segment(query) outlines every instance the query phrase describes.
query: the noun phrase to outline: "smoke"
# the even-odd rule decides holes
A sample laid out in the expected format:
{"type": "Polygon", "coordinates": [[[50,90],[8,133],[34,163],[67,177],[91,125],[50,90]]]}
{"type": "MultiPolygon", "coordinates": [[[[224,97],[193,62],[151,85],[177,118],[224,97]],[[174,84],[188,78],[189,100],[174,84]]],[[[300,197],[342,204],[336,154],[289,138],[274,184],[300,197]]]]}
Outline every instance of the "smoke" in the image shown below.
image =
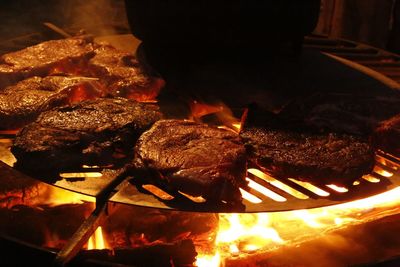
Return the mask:
{"type": "Polygon", "coordinates": [[[72,28],[81,29],[89,33],[97,36],[119,34],[128,32],[129,28],[125,10],[124,0],[89,0],[83,1],[75,0],[65,1],[63,10],[66,14],[66,19],[70,22],[68,23],[72,28]]]}

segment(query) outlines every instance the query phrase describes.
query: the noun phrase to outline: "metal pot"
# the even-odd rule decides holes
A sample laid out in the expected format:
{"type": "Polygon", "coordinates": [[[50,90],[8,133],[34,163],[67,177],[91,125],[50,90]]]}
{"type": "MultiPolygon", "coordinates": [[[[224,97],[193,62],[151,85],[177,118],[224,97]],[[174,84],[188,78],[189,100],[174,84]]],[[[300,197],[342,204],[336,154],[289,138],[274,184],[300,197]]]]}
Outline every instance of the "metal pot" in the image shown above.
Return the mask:
{"type": "Polygon", "coordinates": [[[162,49],[166,51],[191,51],[200,48],[204,51],[216,50],[221,51],[237,51],[237,49],[265,49],[265,47],[278,46],[285,43],[301,44],[303,37],[314,29],[318,18],[320,6],[320,0],[237,0],[233,1],[207,0],[190,1],[178,0],[125,0],[128,18],[133,34],[144,42],[146,46],[155,49],[162,49]]]}

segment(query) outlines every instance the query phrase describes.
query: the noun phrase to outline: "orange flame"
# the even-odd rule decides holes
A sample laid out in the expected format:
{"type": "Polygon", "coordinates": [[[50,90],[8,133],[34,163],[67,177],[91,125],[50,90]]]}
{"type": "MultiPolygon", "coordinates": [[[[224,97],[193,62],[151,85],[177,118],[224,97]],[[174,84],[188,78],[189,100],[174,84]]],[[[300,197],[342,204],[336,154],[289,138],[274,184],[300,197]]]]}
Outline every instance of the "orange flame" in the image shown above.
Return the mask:
{"type": "Polygon", "coordinates": [[[190,103],[191,113],[189,119],[199,122],[206,122],[204,117],[211,114],[215,116],[213,123],[218,125],[220,129],[221,128],[226,128],[234,131],[238,133],[241,127],[241,123],[239,119],[234,116],[232,110],[223,103],[209,104],[199,102],[195,100],[190,103]]]}
{"type": "Polygon", "coordinates": [[[87,244],[87,248],[88,250],[99,249],[105,249],[107,248],[105,240],[103,236],[103,234],[101,226],[99,226],[94,233],[89,239],[87,244]]]}
{"type": "Polygon", "coordinates": [[[94,99],[100,97],[104,95],[105,89],[99,82],[95,81],[91,81],[90,83],[82,84],[71,89],[70,93],[69,94],[69,102],[71,103],[75,103],[80,102],[85,100],[94,99]]]}
{"type": "Polygon", "coordinates": [[[332,231],[382,218],[386,216],[397,214],[400,212],[400,187],[391,190],[381,194],[363,199],[333,206],[304,210],[282,212],[251,214],[219,214],[219,229],[216,240],[216,252],[212,255],[200,252],[196,262],[198,267],[216,267],[224,265],[224,259],[245,255],[251,253],[264,253],[281,247],[287,245],[295,245],[305,241],[322,235],[332,231]]]}
{"type": "Polygon", "coordinates": [[[117,94],[118,95],[126,98],[133,99],[139,102],[152,103],[156,103],[157,101],[156,99],[159,94],[161,90],[165,85],[165,81],[162,79],[158,78],[154,78],[154,80],[146,87],[142,88],[138,87],[134,87],[134,86],[116,90],[117,94]]]}

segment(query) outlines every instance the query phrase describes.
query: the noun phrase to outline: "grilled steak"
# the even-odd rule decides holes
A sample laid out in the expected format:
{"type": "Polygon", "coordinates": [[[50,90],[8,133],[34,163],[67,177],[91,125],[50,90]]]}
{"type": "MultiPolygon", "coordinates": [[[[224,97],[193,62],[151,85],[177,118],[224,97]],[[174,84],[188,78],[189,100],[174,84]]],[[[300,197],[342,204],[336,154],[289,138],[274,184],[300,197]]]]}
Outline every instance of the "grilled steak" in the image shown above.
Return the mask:
{"type": "Polygon", "coordinates": [[[93,76],[101,78],[102,83],[106,85],[111,95],[132,98],[138,101],[145,101],[155,99],[164,83],[162,79],[149,75],[139,63],[133,55],[116,49],[110,46],[102,46],[97,49],[94,57],[89,62],[89,67],[93,76]]]}
{"type": "Polygon", "coordinates": [[[101,95],[102,92],[97,91],[95,87],[91,85],[94,81],[82,78],[71,78],[60,76],[49,76],[45,78],[35,77],[29,78],[20,82],[15,85],[6,88],[0,92],[0,128],[5,129],[13,129],[21,127],[34,120],[42,112],[61,105],[75,101],[79,101],[88,98],[93,98],[101,95]]]}
{"type": "Polygon", "coordinates": [[[282,178],[295,178],[319,184],[327,184],[348,185],[363,175],[371,172],[374,165],[374,151],[368,142],[359,137],[346,134],[336,133],[319,133],[305,127],[301,128],[295,128],[285,121],[272,114],[268,113],[262,117],[262,123],[254,123],[253,125],[246,123],[240,135],[244,142],[250,158],[257,165],[264,168],[275,177],[282,178]],[[265,118],[271,118],[265,122],[265,118]]]}
{"type": "Polygon", "coordinates": [[[22,50],[5,54],[0,57],[0,88],[4,88],[6,86],[26,78],[34,76],[46,76],[51,73],[56,72],[65,72],[67,73],[76,72],[80,65],[94,55],[94,49],[90,39],[81,37],[47,41],[34,46],[28,47],[22,50]]]}
{"type": "Polygon", "coordinates": [[[326,93],[317,94],[304,98],[299,99],[286,106],[280,115],[293,121],[300,121],[305,124],[318,130],[323,129],[330,131],[341,132],[360,135],[370,135],[380,122],[400,113],[400,95],[397,91],[391,94],[376,96],[363,95],[345,94],[326,93]]]}
{"type": "Polygon", "coordinates": [[[376,147],[385,151],[397,157],[400,157],[400,114],[399,114],[385,121],[383,121],[375,131],[373,136],[373,140],[376,147]]]}
{"type": "Polygon", "coordinates": [[[140,137],[135,147],[135,153],[134,166],[143,173],[139,176],[152,181],[160,185],[168,187],[172,190],[178,190],[193,196],[202,196],[209,201],[219,201],[224,200],[230,203],[237,203],[241,201],[241,196],[238,187],[245,184],[246,165],[245,150],[237,135],[228,131],[193,122],[180,120],[162,120],[155,123],[152,128],[140,137]]]}
{"type": "Polygon", "coordinates": [[[135,101],[121,98],[109,99],[104,98],[79,103],[69,107],[64,107],[42,113],[35,122],[26,126],[17,135],[12,150],[17,160],[17,168],[28,171],[59,170],[78,168],[83,164],[94,165],[123,164],[133,152],[133,147],[140,134],[149,128],[153,123],[161,118],[161,114],[156,106],[139,103],[135,101]]]}

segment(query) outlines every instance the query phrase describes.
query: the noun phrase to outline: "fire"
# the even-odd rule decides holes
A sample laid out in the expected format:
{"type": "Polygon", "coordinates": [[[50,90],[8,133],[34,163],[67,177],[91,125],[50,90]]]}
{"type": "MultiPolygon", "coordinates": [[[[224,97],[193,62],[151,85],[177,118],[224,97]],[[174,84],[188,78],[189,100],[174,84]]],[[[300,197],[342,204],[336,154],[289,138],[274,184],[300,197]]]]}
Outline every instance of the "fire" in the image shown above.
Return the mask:
{"type": "MultiPolygon", "coordinates": [[[[69,102],[71,103],[75,103],[80,102],[85,100],[94,99],[100,97],[104,95],[105,89],[97,80],[98,79],[93,79],[93,80],[85,84],[80,85],[75,87],[76,88],[72,88],[69,94],[69,102]]],[[[84,78],[87,79],[91,79],[89,78],[84,78]]]]}
{"type": "Polygon", "coordinates": [[[90,202],[95,203],[95,197],[88,196],[69,191],[49,186],[44,189],[43,195],[42,193],[39,197],[33,201],[32,206],[45,206],[52,207],[60,205],[69,204],[81,204],[85,202],[90,202]]]}
{"type": "Polygon", "coordinates": [[[133,86],[129,87],[129,86],[124,88],[121,90],[117,90],[117,95],[131,99],[133,99],[139,102],[152,103],[157,103],[156,99],[159,94],[161,90],[165,85],[165,81],[163,79],[159,78],[154,78],[154,79],[146,88],[142,88],[133,86]]]}
{"type": "Polygon", "coordinates": [[[220,128],[225,128],[229,130],[232,130],[237,133],[240,131],[241,125],[240,120],[236,118],[233,114],[232,110],[223,103],[210,104],[199,102],[195,100],[190,103],[191,113],[189,119],[200,122],[212,124],[216,125],[220,128]]]}
{"type": "Polygon", "coordinates": [[[105,249],[107,248],[105,240],[103,236],[103,232],[101,226],[99,226],[96,230],[94,234],[90,237],[87,244],[87,248],[88,250],[99,249],[105,249]]]}
{"type": "MultiPolygon", "coordinates": [[[[400,187],[391,190],[381,194],[363,199],[333,206],[305,210],[252,214],[219,214],[219,229],[215,243],[216,249],[213,255],[200,252],[196,263],[198,267],[213,267],[224,266],[224,259],[233,259],[256,253],[265,253],[269,251],[273,251],[284,246],[294,246],[332,231],[342,229],[351,225],[356,225],[382,218],[386,216],[396,214],[400,212],[400,187]]],[[[343,191],[343,188],[338,187],[337,190],[343,191]]]]}
{"type": "Polygon", "coordinates": [[[72,62],[68,60],[65,60],[54,66],[52,68],[49,72],[48,75],[63,75],[67,74],[72,75],[78,75],[83,74],[85,73],[86,65],[83,59],[79,62],[72,62]]]}

